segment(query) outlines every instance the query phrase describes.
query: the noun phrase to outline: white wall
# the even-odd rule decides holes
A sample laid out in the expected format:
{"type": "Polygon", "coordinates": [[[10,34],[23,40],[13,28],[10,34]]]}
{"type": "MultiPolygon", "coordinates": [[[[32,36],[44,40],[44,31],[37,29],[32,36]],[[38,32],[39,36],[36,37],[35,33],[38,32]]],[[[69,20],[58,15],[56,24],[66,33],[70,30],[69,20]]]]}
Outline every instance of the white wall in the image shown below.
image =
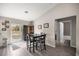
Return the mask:
{"type": "MultiPolygon", "coordinates": [[[[0,32],[1,32],[1,39],[0,40],[2,40],[2,38],[8,38],[8,43],[10,39],[12,37],[10,36],[10,28],[7,29],[6,31],[2,31],[2,26],[0,26],[1,29],[0,29],[0,32]]],[[[0,16],[0,21],[2,25],[2,22],[4,22],[5,20],[8,20],[8,18],[4,18],[0,16]]],[[[11,25],[11,23],[9,25],[11,25]]],[[[2,41],[1,42],[2,42],[2,41]]]]}
{"type": "Polygon", "coordinates": [[[71,35],[71,45],[72,47],[76,47],[76,39],[75,41],[76,37],[76,23],[75,18],[73,18],[71,24],[72,24],[71,27],[72,25],[71,29],[72,28],[71,32],[72,30],[71,35]]]}
{"type": "Polygon", "coordinates": [[[79,38],[78,40],[79,36],[79,19],[78,21],[79,17],[79,13],[78,15],[79,11],[79,4],[59,4],[61,5],[57,6],[54,8],[50,10],[46,13],[40,17],[34,22],[35,27],[34,30],[35,28],[35,33],[42,32],[40,31],[46,32],[48,36],[47,35],[47,40],[48,42],[46,43],[53,47],[55,47],[55,31],[54,33],[55,29],[55,19],[64,18],[64,17],[75,16],[73,15],[77,16],[77,20],[76,18],[77,22],[77,25],[76,23],[77,28],[75,29],[77,29],[76,34],[77,32],[76,37],[77,37],[76,42],[77,42],[76,45],[77,51],[79,54],[79,38]],[[38,25],[41,24],[43,25],[45,23],[49,23],[49,28],[48,29],[44,29],[40,30],[38,29],[38,25]]]}
{"type": "Polygon", "coordinates": [[[76,27],[76,55],[79,56],[79,12],[77,16],[76,27]]]}

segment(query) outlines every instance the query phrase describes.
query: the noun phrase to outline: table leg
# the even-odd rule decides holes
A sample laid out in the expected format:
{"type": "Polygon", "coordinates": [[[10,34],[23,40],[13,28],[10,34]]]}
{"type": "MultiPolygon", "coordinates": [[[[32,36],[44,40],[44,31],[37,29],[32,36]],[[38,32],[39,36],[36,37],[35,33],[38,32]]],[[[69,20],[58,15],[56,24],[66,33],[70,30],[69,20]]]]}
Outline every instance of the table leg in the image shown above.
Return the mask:
{"type": "Polygon", "coordinates": [[[38,50],[38,47],[37,49],[38,45],[38,42],[36,42],[36,50],[38,50]]]}
{"type": "Polygon", "coordinates": [[[34,47],[34,40],[33,43],[33,52],[35,52],[34,47]]]}

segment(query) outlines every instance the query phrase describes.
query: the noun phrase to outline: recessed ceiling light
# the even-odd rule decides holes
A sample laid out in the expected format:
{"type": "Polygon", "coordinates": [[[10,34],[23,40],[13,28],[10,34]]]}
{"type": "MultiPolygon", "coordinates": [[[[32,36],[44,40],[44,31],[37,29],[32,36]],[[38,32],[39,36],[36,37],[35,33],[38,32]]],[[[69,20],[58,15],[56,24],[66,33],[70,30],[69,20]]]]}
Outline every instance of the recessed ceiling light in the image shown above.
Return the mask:
{"type": "Polygon", "coordinates": [[[28,13],[28,11],[23,11],[26,13],[28,13]]]}

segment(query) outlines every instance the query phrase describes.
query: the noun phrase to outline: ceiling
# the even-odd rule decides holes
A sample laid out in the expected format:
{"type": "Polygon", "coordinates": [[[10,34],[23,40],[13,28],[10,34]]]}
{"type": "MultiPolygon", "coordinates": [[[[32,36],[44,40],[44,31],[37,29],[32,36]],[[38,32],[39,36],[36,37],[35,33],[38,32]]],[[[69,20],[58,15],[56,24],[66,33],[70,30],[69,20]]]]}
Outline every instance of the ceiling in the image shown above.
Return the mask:
{"type": "Polygon", "coordinates": [[[9,18],[14,18],[22,20],[31,21],[35,20],[46,12],[52,8],[53,8],[58,4],[52,3],[0,3],[0,16],[11,17],[9,18]],[[28,11],[26,14],[25,11],[28,11]]]}

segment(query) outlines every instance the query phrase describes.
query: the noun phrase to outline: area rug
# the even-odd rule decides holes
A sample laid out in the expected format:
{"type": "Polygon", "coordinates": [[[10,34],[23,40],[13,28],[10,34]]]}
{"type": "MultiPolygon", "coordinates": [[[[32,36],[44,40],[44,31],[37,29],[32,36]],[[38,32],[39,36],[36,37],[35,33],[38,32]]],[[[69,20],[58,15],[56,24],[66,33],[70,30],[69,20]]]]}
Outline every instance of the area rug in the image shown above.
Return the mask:
{"type": "Polygon", "coordinates": [[[15,50],[21,48],[19,46],[12,44],[12,49],[15,50]]]}

